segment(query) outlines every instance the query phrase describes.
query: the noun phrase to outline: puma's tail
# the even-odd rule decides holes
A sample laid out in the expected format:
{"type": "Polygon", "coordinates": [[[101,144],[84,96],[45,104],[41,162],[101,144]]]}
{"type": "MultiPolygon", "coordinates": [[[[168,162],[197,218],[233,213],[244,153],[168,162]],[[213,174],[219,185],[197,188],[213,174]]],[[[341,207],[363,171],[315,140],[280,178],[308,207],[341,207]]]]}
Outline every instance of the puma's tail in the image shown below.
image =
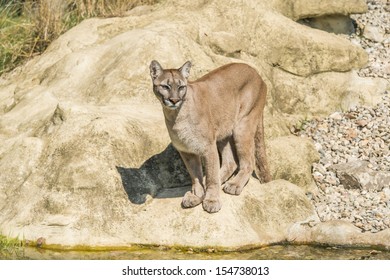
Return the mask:
{"type": "MultiPolygon", "coordinates": [[[[264,136],[264,130],[263,117],[264,113],[262,113],[257,126],[257,130],[255,134],[255,168],[256,174],[259,179],[261,183],[266,183],[272,180],[272,178],[269,167],[267,159],[265,143],[264,136]]],[[[264,98],[265,100],[266,89],[264,93],[264,98]]]]}
{"type": "Polygon", "coordinates": [[[255,165],[257,177],[258,177],[261,183],[266,183],[272,180],[272,176],[271,176],[268,164],[265,146],[264,133],[263,119],[263,115],[262,113],[257,129],[255,136],[255,165]]]}

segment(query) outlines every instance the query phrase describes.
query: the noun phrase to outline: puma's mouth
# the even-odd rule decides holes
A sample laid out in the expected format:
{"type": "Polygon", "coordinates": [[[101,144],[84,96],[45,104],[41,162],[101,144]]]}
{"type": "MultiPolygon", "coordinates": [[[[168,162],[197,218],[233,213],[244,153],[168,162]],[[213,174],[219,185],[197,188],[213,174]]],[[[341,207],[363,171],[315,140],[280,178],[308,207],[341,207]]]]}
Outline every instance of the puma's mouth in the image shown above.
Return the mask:
{"type": "Polygon", "coordinates": [[[169,109],[174,110],[178,109],[182,103],[183,100],[179,98],[166,98],[168,99],[163,99],[163,103],[165,107],[169,109]]]}

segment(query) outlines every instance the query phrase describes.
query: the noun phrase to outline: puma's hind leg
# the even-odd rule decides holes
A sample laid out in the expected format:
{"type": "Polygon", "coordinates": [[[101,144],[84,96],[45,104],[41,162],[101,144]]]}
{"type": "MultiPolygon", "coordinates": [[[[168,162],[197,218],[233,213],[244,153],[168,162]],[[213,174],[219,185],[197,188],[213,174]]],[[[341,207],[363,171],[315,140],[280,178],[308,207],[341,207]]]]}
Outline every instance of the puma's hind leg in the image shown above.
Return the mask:
{"type": "Polygon", "coordinates": [[[226,193],[234,195],[239,195],[247,183],[253,171],[254,167],[254,135],[255,131],[248,130],[250,122],[253,121],[252,118],[247,117],[240,122],[234,129],[233,134],[236,152],[237,152],[238,164],[238,171],[236,175],[226,182],[223,189],[226,193]]]}
{"type": "Polygon", "coordinates": [[[234,137],[230,136],[221,141],[217,143],[218,150],[220,154],[221,159],[220,180],[221,184],[223,184],[233,175],[236,170],[238,166],[237,163],[237,159],[235,155],[235,150],[233,138],[234,137]]]}

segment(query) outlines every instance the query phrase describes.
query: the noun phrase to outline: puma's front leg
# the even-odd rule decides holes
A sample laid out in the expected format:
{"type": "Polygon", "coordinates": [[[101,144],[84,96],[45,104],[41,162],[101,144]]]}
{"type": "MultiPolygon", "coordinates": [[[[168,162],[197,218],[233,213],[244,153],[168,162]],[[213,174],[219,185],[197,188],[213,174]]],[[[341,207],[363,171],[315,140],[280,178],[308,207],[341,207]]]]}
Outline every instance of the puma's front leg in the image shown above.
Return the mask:
{"type": "Polygon", "coordinates": [[[188,171],[190,175],[192,182],[192,190],[187,192],[184,196],[182,202],[182,206],[185,208],[189,208],[194,207],[202,203],[204,196],[203,175],[201,161],[199,156],[197,155],[183,152],[179,152],[188,171]]]}
{"type": "Polygon", "coordinates": [[[219,157],[218,152],[216,144],[211,146],[206,155],[204,155],[205,168],[206,178],[206,192],[205,197],[203,201],[203,207],[206,212],[213,213],[217,212],[221,209],[220,194],[220,185],[219,168],[220,170],[219,157]]]}

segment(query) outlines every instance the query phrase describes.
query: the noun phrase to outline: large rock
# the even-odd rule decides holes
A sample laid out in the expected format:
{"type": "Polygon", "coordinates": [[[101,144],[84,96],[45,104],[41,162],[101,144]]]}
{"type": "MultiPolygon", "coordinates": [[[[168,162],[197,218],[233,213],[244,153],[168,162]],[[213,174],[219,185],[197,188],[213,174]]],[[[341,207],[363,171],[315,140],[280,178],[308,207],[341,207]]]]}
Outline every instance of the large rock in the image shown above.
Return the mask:
{"type": "MultiPolygon", "coordinates": [[[[301,25],[294,20],[310,16],[362,12],[361,1],[329,1],[329,5],[284,1],[200,1],[167,1],[152,7],[141,7],[129,12],[126,17],[86,20],[53,42],[44,54],[36,57],[20,68],[0,78],[0,233],[34,240],[42,236],[48,244],[103,246],[120,246],[135,243],[229,247],[271,243],[286,240],[289,227],[298,221],[317,218],[304,194],[312,185],[310,165],[316,158],[311,142],[288,136],[290,124],[305,115],[327,114],[343,105],[343,100],[355,100],[356,79],[351,81],[352,70],[365,64],[367,57],[362,49],[335,35],[301,25]],[[148,67],[151,59],[158,59],[165,67],[177,67],[189,59],[193,61],[192,78],[196,78],[223,64],[234,61],[246,62],[255,67],[264,78],[269,90],[265,118],[266,135],[274,177],[294,181],[299,187],[282,180],[263,185],[251,180],[241,196],[234,197],[223,194],[223,207],[220,213],[209,215],[199,207],[185,210],[180,207],[181,196],[188,189],[189,178],[177,153],[171,146],[159,104],[152,93],[148,67]]],[[[378,92],[375,87],[361,102],[378,92]]],[[[361,90],[372,89],[370,82],[361,90]]]]}
{"type": "Polygon", "coordinates": [[[331,14],[338,15],[347,15],[355,13],[363,13],[367,11],[366,1],[362,0],[349,0],[345,1],[331,0],[324,1],[318,0],[306,0],[288,1],[278,0],[284,2],[285,8],[290,7],[292,16],[294,19],[309,18],[331,14]]]}
{"type": "Polygon", "coordinates": [[[269,161],[272,174],[274,178],[277,178],[287,180],[299,186],[307,192],[313,192],[315,188],[315,184],[311,175],[311,170],[313,162],[318,162],[319,158],[319,155],[311,141],[307,138],[302,138],[294,136],[277,137],[269,141],[269,161]]]}
{"type": "Polygon", "coordinates": [[[316,116],[327,116],[330,112],[341,111],[346,111],[361,105],[373,106],[377,104],[381,101],[381,97],[390,84],[384,79],[379,78],[371,79],[360,78],[354,71],[344,73],[332,72],[328,72],[316,74],[309,77],[303,77],[289,74],[279,69],[273,70],[273,84],[274,88],[273,101],[273,105],[283,113],[293,116],[300,116],[301,119],[316,116]]]}
{"type": "MultiPolygon", "coordinates": [[[[113,187],[100,185],[93,187],[75,188],[71,184],[61,190],[57,189],[28,187],[31,193],[27,194],[25,189],[20,190],[19,197],[9,197],[7,203],[12,204],[2,215],[2,231],[15,236],[22,236],[30,241],[44,236],[47,245],[59,244],[65,246],[75,246],[81,244],[85,246],[126,246],[136,243],[143,244],[182,245],[202,247],[207,246],[236,247],[262,245],[283,241],[287,239],[289,229],[295,222],[310,219],[318,220],[313,207],[300,188],[286,181],[280,180],[262,185],[255,179],[251,179],[240,197],[222,194],[223,209],[212,216],[199,207],[191,209],[181,209],[181,197],[190,187],[164,188],[155,193],[147,194],[144,201],[130,202],[124,192],[129,186],[120,186],[118,190],[113,187]]],[[[129,176],[138,170],[123,170],[129,176]]],[[[108,173],[107,178],[110,174],[115,181],[120,176],[108,173]]],[[[170,183],[161,180],[160,184],[170,183]]],[[[139,189],[140,194],[145,190],[139,189]]],[[[146,177],[143,182],[148,183],[146,177]]],[[[139,184],[135,181],[130,183],[139,184]]]]}
{"type": "Polygon", "coordinates": [[[250,1],[240,5],[240,13],[230,7],[239,5],[234,0],[230,0],[226,5],[222,5],[218,2],[214,2],[205,8],[205,21],[198,22],[198,26],[193,27],[201,31],[197,36],[199,41],[204,44],[210,43],[211,48],[218,51],[218,41],[211,39],[216,31],[227,31],[240,40],[240,48],[233,53],[223,53],[223,45],[220,52],[214,51],[219,54],[235,56],[239,58],[246,55],[254,57],[252,61],[265,67],[264,63],[280,68],[289,73],[302,76],[331,71],[348,71],[352,68],[362,67],[367,61],[367,55],[360,47],[353,45],[347,40],[332,34],[328,33],[302,25],[276,12],[272,9],[265,9],[255,1],[250,1]],[[225,15],[216,19],[212,11],[225,15]]]}
{"type": "Polygon", "coordinates": [[[329,221],[321,223],[318,223],[313,220],[309,220],[302,223],[295,223],[290,229],[288,236],[288,241],[300,243],[313,243],[319,245],[325,245],[346,246],[350,247],[355,246],[374,246],[378,248],[390,250],[390,246],[389,242],[390,238],[390,228],[377,233],[363,232],[358,228],[348,222],[340,220],[329,221]]]}
{"type": "Polygon", "coordinates": [[[367,24],[364,28],[363,32],[363,36],[368,39],[379,43],[384,43],[382,42],[386,39],[386,35],[385,31],[381,30],[381,28],[380,27],[369,24],[367,24]]]}
{"type": "Polygon", "coordinates": [[[328,169],[335,172],[341,183],[345,188],[350,189],[362,189],[372,191],[380,191],[386,187],[390,185],[390,172],[384,171],[375,171],[369,168],[369,162],[365,161],[357,160],[346,163],[331,165],[328,169]]]}

